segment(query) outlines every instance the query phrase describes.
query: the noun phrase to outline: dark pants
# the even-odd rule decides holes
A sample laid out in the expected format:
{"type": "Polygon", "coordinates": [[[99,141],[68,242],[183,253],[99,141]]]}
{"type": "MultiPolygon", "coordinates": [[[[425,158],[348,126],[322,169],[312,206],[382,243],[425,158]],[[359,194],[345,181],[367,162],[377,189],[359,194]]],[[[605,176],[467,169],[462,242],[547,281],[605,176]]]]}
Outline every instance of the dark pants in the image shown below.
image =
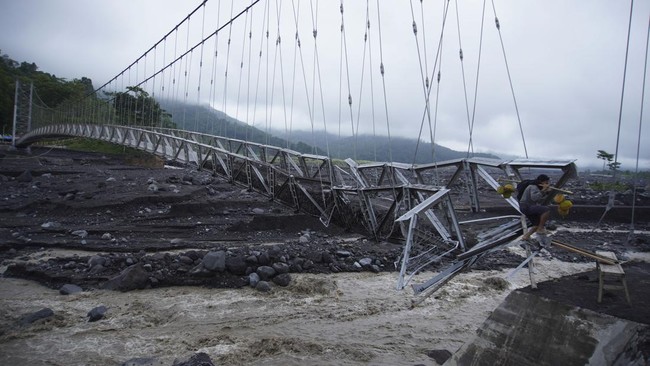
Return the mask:
{"type": "Polygon", "coordinates": [[[548,206],[540,205],[520,205],[521,212],[530,220],[533,226],[539,226],[541,216],[545,213],[550,211],[550,208],[548,206]]]}

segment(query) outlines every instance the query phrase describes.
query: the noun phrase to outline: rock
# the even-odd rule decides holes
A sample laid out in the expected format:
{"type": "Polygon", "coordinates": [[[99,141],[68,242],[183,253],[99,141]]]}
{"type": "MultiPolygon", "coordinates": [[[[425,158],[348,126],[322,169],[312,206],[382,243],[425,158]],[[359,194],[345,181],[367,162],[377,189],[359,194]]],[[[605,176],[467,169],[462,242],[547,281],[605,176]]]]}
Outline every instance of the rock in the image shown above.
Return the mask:
{"type": "MultiPolygon", "coordinates": [[[[200,277],[209,277],[213,276],[213,272],[212,272],[204,267],[203,263],[200,263],[188,272],[191,276],[200,277]]],[[[177,271],[181,271],[180,267],[177,271]]]]}
{"type": "Polygon", "coordinates": [[[205,255],[202,261],[203,266],[208,270],[212,271],[221,272],[225,271],[226,267],[226,255],[225,251],[219,251],[215,252],[210,252],[205,255]]]}
{"type": "Polygon", "coordinates": [[[38,320],[47,318],[53,316],[54,314],[53,310],[49,308],[44,308],[40,310],[39,311],[22,316],[19,321],[19,324],[23,326],[31,324],[38,320]]]}
{"type": "Polygon", "coordinates": [[[16,178],[17,181],[22,182],[30,182],[34,179],[33,178],[31,174],[31,171],[27,170],[26,170],[17,177],[16,178]]]}
{"type": "Polygon", "coordinates": [[[104,265],[106,262],[106,258],[103,257],[99,255],[93,255],[88,261],[88,266],[91,267],[95,266],[96,265],[104,265]]]}
{"type": "Polygon", "coordinates": [[[61,225],[57,222],[48,222],[41,224],[41,228],[48,229],[55,229],[60,227],[61,225]]]}
{"type": "Polygon", "coordinates": [[[105,266],[101,264],[98,264],[91,267],[88,272],[92,274],[97,274],[102,272],[106,270],[106,268],[105,266]]]}
{"type": "Polygon", "coordinates": [[[155,357],[143,357],[139,358],[133,358],[128,360],[121,364],[121,366],[166,366],[169,364],[164,363],[160,360],[155,357]]]}
{"type": "Polygon", "coordinates": [[[88,312],[87,316],[89,317],[88,321],[90,322],[94,322],[99,320],[103,318],[107,310],[107,309],[104,305],[100,305],[100,306],[94,308],[88,312]]]}
{"type": "Polygon", "coordinates": [[[336,254],[338,257],[346,258],[352,256],[352,253],[350,251],[344,250],[338,250],[337,249],[336,254]]]}
{"type": "Polygon", "coordinates": [[[83,291],[84,290],[80,287],[76,285],[72,284],[65,284],[59,289],[59,293],[62,295],[68,295],[78,293],[83,291]]]}
{"type": "Polygon", "coordinates": [[[309,261],[313,262],[314,263],[319,263],[323,262],[323,253],[319,251],[308,251],[305,255],[309,261]]]}
{"type": "Polygon", "coordinates": [[[452,355],[451,351],[445,350],[430,350],[426,352],[427,356],[433,359],[440,365],[444,364],[452,355]]]}
{"type": "Polygon", "coordinates": [[[257,256],[253,255],[250,255],[246,257],[245,262],[251,264],[256,264],[258,263],[258,259],[257,256]]]}
{"type": "Polygon", "coordinates": [[[372,263],[372,258],[371,258],[366,257],[359,260],[359,264],[364,267],[370,266],[372,263]]]}
{"type": "Polygon", "coordinates": [[[257,290],[261,292],[268,292],[272,289],[270,284],[266,281],[259,281],[259,282],[255,288],[257,290]]]}
{"type": "Polygon", "coordinates": [[[272,279],[273,283],[274,283],[279,286],[285,287],[289,285],[291,281],[291,277],[289,273],[283,273],[276,276],[272,279]]]}
{"type": "Polygon", "coordinates": [[[212,181],[213,180],[209,177],[194,177],[194,175],[191,179],[192,184],[195,185],[209,185],[212,181]]]}
{"type": "Polygon", "coordinates": [[[195,354],[191,356],[188,360],[179,362],[175,361],[172,366],[215,366],[210,357],[205,353],[201,352],[195,354]]]}
{"type": "Polygon", "coordinates": [[[256,272],[259,276],[262,281],[264,281],[268,280],[273,277],[276,273],[276,272],[272,267],[268,266],[262,266],[258,267],[256,272]]]}
{"type": "Polygon", "coordinates": [[[238,275],[245,275],[247,267],[248,267],[246,263],[242,257],[236,256],[238,257],[228,257],[226,260],[226,266],[227,270],[233,274],[238,275]]]}
{"type": "Polygon", "coordinates": [[[249,285],[254,288],[255,288],[260,281],[260,278],[258,274],[254,272],[252,273],[250,273],[248,279],[249,277],[249,285]]]}
{"type": "Polygon", "coordinates": [[[334,261],[331,254],[328,252],[322,252],[322,259],[321,259],[323,263],[328,264],[333,263],[334,261]]]}
{"type": "Polygon", "coordinates": [[[147,287],[149,275],[140,263],[134,265],[130,266],[125,269],[118,275],[112,278],[105,283],[102,288],[110,290],[128,291],[138,289],[143,289],[147,287]]]}
{"type": "Polygon", "coordinates": [[[191,258],[185,255],[180,255],[179,257],[179,261],[184,264],[189,265],[193,264],[194,262],[195,261],[191,258]]]}
{"type": "Polygon", "coordinates": [[[260,208],[253,208],[252,211],[253,213],[258,215],[266,213],[265,212],[265,210],[260,208]]]}
{"type": "Polygon", "coordinates": [[[290,268],[288,264],[280,262],[277,262],[273,264],[272,267],[275,271],[275,272],[279,274],[288,273],[290,268]]]}
{"type": "Polygon", "coordinates": [[[110,240],[112,237],[110,233],[104,233],[101,237],[101,239],[108,240],[110,240]]]}
{"type": "Polygon", "coordinates": [[[88,232],[85,230],[76,230],[71,232],[72,235],[78,236],[82,238],[84,238],[88,236],[88,232]]]}
{"type": "Polygon", "coordinates": [[[261,265],[269,265],[271,262],[270,258],[267,252],[261,252],[257,258],[258,263],[261,265]]]}

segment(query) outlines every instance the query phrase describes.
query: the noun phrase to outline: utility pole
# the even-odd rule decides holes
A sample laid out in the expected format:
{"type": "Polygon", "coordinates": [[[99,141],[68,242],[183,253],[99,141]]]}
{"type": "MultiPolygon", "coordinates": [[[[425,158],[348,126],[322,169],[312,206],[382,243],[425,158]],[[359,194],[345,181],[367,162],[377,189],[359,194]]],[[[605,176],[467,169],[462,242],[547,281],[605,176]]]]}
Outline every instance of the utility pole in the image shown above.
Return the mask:
{"type": "Polygon", "coordinates": [[[18,93],[20,86],[20,82],[17,78],[16,81],[15,91],[14,104],[14,111],[13,115],[12,134],[12,139],[11,148],[15,150],[16,148],[15,144],[16,142],[16,127],[17,123],[18,107],[18,93]]]}

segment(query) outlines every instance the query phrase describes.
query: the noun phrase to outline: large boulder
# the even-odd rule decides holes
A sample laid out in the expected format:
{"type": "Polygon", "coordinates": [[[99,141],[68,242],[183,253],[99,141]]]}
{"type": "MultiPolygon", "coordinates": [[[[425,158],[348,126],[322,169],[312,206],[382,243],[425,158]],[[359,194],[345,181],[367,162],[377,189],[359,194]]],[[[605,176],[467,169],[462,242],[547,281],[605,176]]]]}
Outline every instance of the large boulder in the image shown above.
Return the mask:
{"type": "Polygon", "coordinates": [[[102,288],[110,290],[127,291],[146,288],[149,282],[149,275],[141,263],[137,263],[126,268],[118,275],[108,280],[102,287],[102,288]]]}
{"type": "Polygon", "coordinates": [[[47,318],[53,316],[54,314],[53,310],[49,308],[44,308],[34,313],[27,314],[21,317],[19,321],[20,326],[21,325],[28,325],[38,320],[47,318]]]}
{"type": "Polygon", "coordinates": [[[203,267],[211,271],[220,272],[225,271],[226,267],[226,255],[225,251],[214,251],[206,254],[202,261],[203,267]]]}

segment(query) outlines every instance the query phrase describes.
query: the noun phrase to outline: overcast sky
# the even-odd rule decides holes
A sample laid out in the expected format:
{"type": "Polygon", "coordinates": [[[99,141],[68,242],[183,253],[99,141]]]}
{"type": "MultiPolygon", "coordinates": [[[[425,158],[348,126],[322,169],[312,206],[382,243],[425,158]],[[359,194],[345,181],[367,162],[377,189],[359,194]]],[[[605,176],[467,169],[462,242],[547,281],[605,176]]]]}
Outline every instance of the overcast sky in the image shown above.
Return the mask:
{"type": "MultiPolygon", "coordinates": [[[[601,166],[596,150],[617,153],[623,169],[634,171],[640,135],[640,169],[650,170],[649,92],[645,96],[644,118],[639,132],[650,1],[635,1],[619,135],[619,122],[630,5],[630,1],[496,0],[487,3],[485,23],[481,33],[483,1],[451,1],[443,29],[444,1],[345,1],[342,21],[339,1],[260,1],[247,13],[179,61],[141,85],[154,95],[210,104],[232,116],[263,129],[269,126],[286,131],[315,128],[348,135],[353,131],[422,138],[458,150],[468,150],[471,123],[474,151],[549,159],[577,159],[578,167],[601,166]],[[429,97],[430,115],[426,114],[422,72],[430,76],[433,70],[442,72],[439,85],[434,81],[429,97]],[[512,83],[511,89],[498,30],[494,22],[494,8],[501,27],[501,35],[512,83]],[[370,21],[368,41],[363,42],[367,13],[370,21]],[[296,48],[296,28],[302,45],[296,48]],[[417,24],[417,39],[413,33],[413,19],[417,24]],[[312,29],[318,29],[315,47],[312,29]],[[462,64],[458,56],[461,46],[464,56],[462,64]],[[383,61],[385,78],[378,72],[383,61]],[[267,27],[270,35],[268,43],[264,37],[267,27]],[[441,44],[441,57],[435,57],[441,44]]],[[[245,1],[222,2],[211,0],[127,72],[119,74],[183,20],[202,1],[146,0],[89,1],[85,0],[0,0],[0,51],[14,60],[37,63],[39,69],[65,79],[89,77],[97,88],[107,83],[106,91],[118,90],[142,82],[205,38],[251,2],[245,1]]]]}

